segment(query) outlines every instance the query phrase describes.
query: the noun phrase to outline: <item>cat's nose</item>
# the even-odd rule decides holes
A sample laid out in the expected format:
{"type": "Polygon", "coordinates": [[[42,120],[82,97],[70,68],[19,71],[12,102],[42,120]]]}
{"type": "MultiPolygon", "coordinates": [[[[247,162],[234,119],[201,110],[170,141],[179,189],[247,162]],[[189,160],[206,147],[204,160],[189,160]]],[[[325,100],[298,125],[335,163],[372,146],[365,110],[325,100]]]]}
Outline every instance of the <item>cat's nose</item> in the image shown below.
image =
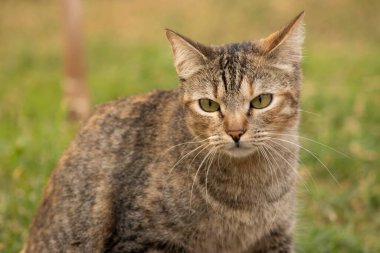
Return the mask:
{"type": "Polygon", "coordinates": [[[235,141],[233,142],[238,143],[241,137],[246,131],[245,129],[229,129],[228,131],[227,129],[227,134],[231,136],[231,138],[235,141]]]}

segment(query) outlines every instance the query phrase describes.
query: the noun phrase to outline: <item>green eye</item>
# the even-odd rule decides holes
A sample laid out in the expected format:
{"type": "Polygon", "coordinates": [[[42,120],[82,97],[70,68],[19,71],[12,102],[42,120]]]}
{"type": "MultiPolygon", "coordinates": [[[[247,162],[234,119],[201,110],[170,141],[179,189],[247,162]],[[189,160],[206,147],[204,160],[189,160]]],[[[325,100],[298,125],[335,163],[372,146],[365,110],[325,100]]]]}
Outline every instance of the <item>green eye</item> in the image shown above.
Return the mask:
{"type": "Polygon", "coordinates": [[[199,100],[199,104],[201,108],[201,109],[207,112],[214,112],[218,111],[220,107],[218,103],[210,99],[201,99],[199,100]]]}
{"type": "Polygon", "coordinates": [[[272,100],[272,94],[262,94],[258,96],[251,101],[251,107],[252,107],[256,109],[262,109],[270,105],[270,104],[272,100]]]}

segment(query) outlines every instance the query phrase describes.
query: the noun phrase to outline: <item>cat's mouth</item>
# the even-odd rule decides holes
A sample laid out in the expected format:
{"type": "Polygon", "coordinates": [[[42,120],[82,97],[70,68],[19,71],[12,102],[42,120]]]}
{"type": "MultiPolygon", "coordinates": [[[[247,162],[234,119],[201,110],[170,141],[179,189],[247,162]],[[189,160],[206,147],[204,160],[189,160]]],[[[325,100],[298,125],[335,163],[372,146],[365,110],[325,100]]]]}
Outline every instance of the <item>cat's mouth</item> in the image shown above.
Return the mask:
{"type": "Polygon", "coordinates": [[[242,157],[250,155],[255,152],[257,148],[253,146],[245,144],[244,142],[238,142],[236,143],[231,143],[226,145],[223,150],[230,155],[236,157],[242,157]]]}

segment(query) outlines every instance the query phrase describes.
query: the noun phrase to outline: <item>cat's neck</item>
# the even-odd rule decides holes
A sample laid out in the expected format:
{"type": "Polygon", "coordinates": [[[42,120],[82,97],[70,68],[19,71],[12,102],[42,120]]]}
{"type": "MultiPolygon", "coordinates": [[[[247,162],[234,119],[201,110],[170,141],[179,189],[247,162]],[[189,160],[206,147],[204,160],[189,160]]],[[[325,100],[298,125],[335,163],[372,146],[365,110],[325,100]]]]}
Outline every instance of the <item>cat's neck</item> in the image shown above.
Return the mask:
{"type": "Polygon", "coordinates": [[[297,161],[295,160],[288,163],[273,161],[269,164],[264,156],[258,152],[248,157],[242,158],[234,158],[222,153],[216,153],[212,158],[207,158],[207,151],[203,151],[187,157],[183,158],[186,153],[180,156],[182,160],[176,169],[182,170],[181,176],[186,177],[192,187],[191,191],[196,194],[205,199],[212,200],[232,209],[250,210],[256,206],[258,202],[274,202],[279,200],[283,196],[294,188],[297,175],[295,169],[297,161]]]}
{"type": "MultiPolygon", "coordinates": [[[[231,208],[240,209],[251,209],[255,207],[258,202],[273,202],[277,201],[288,192],[292,189],[295,183],[296,175],[296,171],[287,164],[283,163],[275,166],[267,163],[261,153],[257,152],[250,156],[243,158],[236,158],[221,154],[217,154],[218,158],[214,159],[207,166],[203,166],[197,175],[198,179],[196,182],[201,190],[205,192],[207,187],[208,199],[212,198],[216,201],[231,208]]],[[[194,165],[193,174],[196,167],[194,165]]]]}

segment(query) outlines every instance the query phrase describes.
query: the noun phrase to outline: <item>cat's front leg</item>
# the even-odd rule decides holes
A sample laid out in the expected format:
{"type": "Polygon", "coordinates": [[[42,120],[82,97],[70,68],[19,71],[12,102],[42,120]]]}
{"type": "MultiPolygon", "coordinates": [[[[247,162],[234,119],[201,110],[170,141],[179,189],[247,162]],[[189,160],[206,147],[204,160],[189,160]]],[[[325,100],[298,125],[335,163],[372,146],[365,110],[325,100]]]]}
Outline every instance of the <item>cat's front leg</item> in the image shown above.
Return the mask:
{"type": "Polygon", "coordinates": [[[171,251],[163,250],[151,249],[153,250],[149,250],[145,253],[177,253],[175,251],[171,251]]]}
{"type": "Polygon", "coordinates": [[[145,252],[148,253],[186,253],[187,251],[181,248],[173,248],[171,249],[149,249],[145,252]]]}
{"type": "Polygon", "coordinates": [[[294,253],[292,238],[292,233],[288,231],[281,229],[275,229],[277,230],[273,230],[268,234],[262,237],[247,253],[294,253]]]}

